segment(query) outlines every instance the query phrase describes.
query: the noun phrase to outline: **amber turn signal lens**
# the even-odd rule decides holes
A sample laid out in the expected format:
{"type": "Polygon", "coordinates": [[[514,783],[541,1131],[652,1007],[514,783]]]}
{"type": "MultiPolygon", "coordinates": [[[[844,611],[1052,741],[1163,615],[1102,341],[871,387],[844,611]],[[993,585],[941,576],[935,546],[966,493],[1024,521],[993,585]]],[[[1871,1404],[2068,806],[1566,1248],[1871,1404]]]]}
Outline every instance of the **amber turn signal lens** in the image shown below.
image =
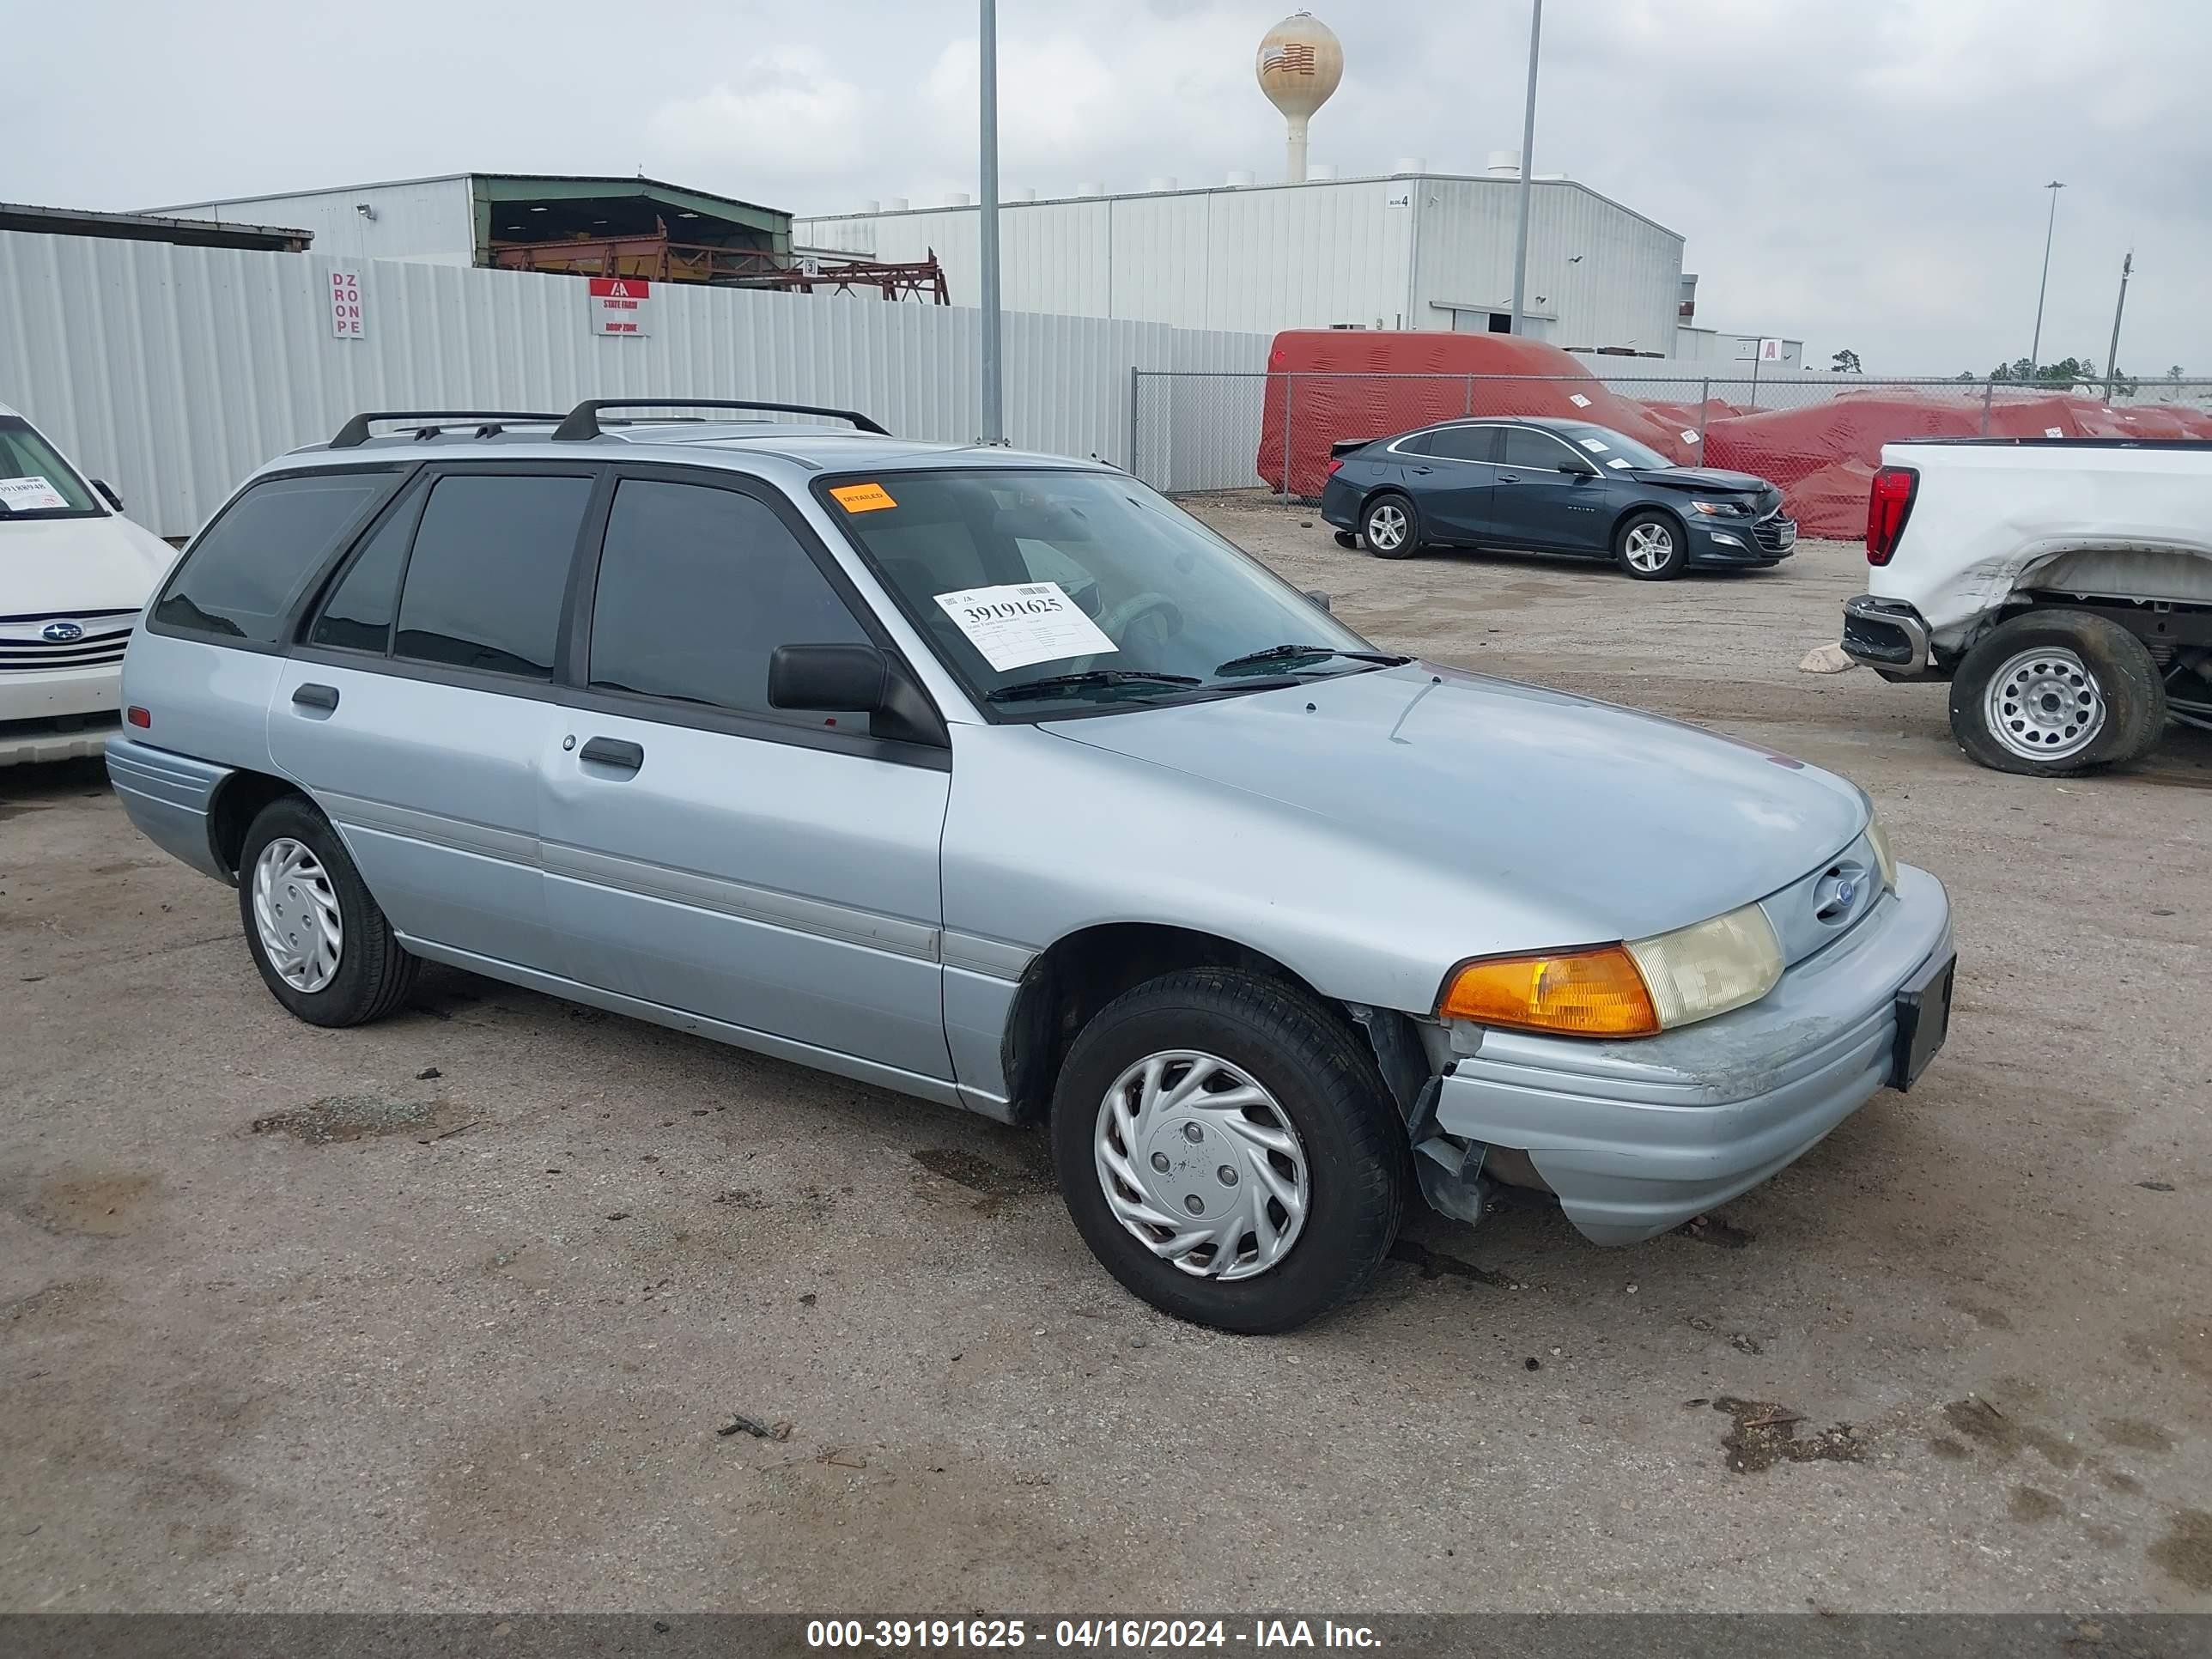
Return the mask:
{"type": "Polygon", "coordinates": [[[1634,960],[1624,946],[1613,945],[1584,951],[1486,959],[1468,963],[1450,981],[1439,1011],[1442,1015],[1490,1025],[1584,1036],[1640,1036],[1656,1034],[1662,1029],[1654,1003],[1634,960]]]}

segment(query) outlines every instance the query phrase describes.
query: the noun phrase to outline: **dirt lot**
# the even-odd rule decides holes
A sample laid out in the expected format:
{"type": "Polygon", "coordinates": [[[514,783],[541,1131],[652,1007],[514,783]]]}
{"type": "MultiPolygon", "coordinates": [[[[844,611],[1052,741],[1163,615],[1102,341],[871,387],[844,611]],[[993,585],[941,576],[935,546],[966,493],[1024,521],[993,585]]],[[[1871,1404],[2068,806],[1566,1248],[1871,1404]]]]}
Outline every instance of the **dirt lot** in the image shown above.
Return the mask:
{"type": "MultiPolygon", "coordinates": [[[[1040,1138],[462,975],[431,975],[413,1011],[367,1030],[325,1033],[283,1015],[248,965],[232,894],[160,856],[126,825],[95,767],[0,775],[0,1608],[1012,1608],[1170,1613],[1203,1608],[2212,1608],[2212,735],[2180,732],[2144,771],[2056,787],[1972,769],[1948,740],[1942,690],[1797,672],[1860,580],[1853,549],[1812,544],[1776,573],[1653,586],[1536,560],[1370,561],[1276,508],[1212,503],[1214,520],[1388,646],[1651,708],[1766,742],[1854,776],[1877,797],[1900,852],[1950,884],[1963,968],[1950,1047],[1909,1098],[1887,1094],[1703,1233],[1601,1252],[1542,1208],[1506,1208],[1472,1233],[1424,1212],[1367,1300],[1295,1338],[1240,1341],[1169,1323],[1120,1293],[1086,1256],[1049,1185],[1040,1138]],[[771,1432],[719,1434],[740,1413],[771,1432]]],[[[1621,823],[1618,854],[1663,878],[1668,852],[1621,823]]]]}

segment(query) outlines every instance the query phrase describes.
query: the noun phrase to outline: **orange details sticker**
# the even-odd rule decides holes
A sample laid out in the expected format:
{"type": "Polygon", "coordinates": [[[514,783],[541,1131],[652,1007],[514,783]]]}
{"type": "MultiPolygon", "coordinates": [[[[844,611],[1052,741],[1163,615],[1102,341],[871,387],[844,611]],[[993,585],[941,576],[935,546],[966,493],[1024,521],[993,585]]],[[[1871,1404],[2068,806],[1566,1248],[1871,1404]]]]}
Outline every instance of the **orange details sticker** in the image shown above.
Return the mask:
{"type": "Polygon", "coordinates": [[[866,483],[831,488],[830,494],[849,514],[895,507],[896,502],[878,483],[866,483]]]}

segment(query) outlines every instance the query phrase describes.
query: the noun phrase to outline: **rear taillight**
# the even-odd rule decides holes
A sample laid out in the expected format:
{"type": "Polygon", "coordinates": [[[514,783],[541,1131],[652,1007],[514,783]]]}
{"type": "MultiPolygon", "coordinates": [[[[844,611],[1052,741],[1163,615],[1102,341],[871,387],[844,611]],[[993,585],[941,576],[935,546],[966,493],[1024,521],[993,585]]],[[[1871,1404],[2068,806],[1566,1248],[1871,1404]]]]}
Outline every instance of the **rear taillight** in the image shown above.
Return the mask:
{"type": "Polygon", "coordinates": [[[1912,467],[1883,466],[1875,475],[1870,487],[1865,539],[1869,564],[1886,567],[1893,555],[1908,520],[1917,492],[1917,473],[1912,467]]]}
{"type": "Polygon", "coordinates": [[[1326,471],[1328,476],[1333,476],[1340,471],[1343,464],[1341,458],[1332,457],[1328,462],[1326,471]]]}
{"type": "Polygon", "coordinates": [[[127,708],[125,714],[126,721],[132,726],[143,729],[150,728],[150,713],[146,708],[133,705],[127,708]]]}

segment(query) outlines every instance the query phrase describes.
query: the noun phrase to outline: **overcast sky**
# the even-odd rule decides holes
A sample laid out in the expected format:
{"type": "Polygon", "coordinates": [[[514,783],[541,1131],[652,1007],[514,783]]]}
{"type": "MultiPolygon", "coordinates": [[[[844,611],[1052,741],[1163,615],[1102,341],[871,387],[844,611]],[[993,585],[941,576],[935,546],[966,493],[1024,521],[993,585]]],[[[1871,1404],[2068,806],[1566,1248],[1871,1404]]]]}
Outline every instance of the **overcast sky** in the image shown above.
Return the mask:
{"type": "MultiPolygon", "coordinates": [[[[2104,359],[2121,255],[2136,252],[2120,364],[2144,376],[2177,363],[2212,376],[2212,0],[1551,0],[1535,157],[1685,234],[1705,325],[1804,337],[1810,362],[1848,345],[1873,373],[1978,373],[2029,349],[2049,179],[2063,179],[2042,356],[2104,359]]],[[[449,0],[311,6],[295,0],[74,0],[40,6],[9,33],[0,96],[0,198],[107,210],[465,170],[647,173],[809,214],[974,187],[973,0],[449,0]]],[[[1281,124],[1253,83],[1254,49],[1283,0],[1000,0],[1004,185],[1065,193],[1083,179],[1134,189],[1158,173],[1205,184],[1238,167],[1279,177],[1281,124]]],[[[1518,145],[1528,0],[1316,0],[1346,49],[1343,87],[1313,122],[1312,158],[1352,175],[1419,155],[1437,170],[1480,171],[1489,150],[1518,145]]]]}

